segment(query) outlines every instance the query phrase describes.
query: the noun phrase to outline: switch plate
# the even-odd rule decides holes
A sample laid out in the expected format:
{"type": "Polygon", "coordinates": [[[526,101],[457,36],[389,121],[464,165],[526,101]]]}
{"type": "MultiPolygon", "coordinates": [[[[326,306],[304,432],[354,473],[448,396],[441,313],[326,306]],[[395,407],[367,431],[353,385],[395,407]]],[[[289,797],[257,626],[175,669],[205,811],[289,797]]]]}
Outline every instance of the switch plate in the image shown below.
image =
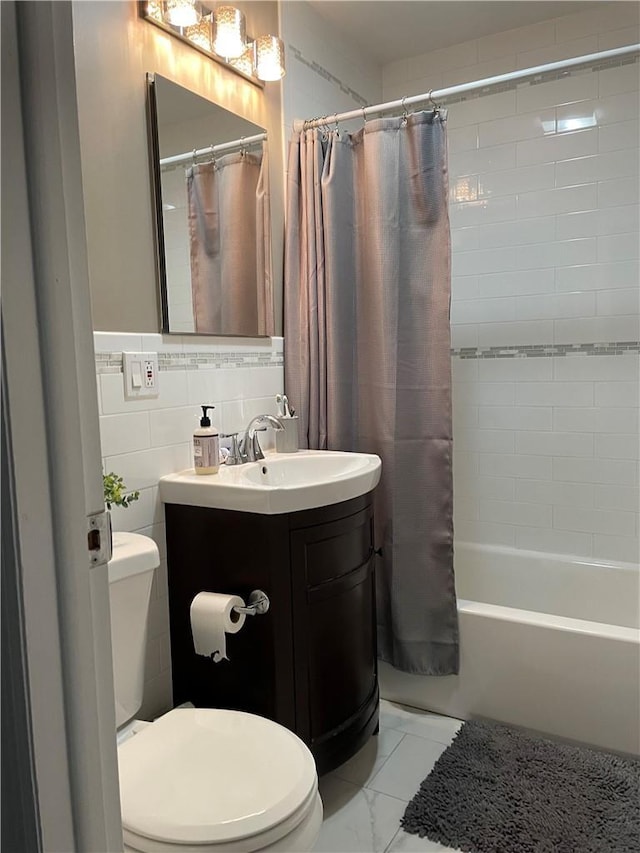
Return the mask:
{"type": "Polygon", "coordinates": [[[145,398],[155,398],[159,396],[158,379],[158,353],[123,352],[124,397],[129,400],[145,398]]]}

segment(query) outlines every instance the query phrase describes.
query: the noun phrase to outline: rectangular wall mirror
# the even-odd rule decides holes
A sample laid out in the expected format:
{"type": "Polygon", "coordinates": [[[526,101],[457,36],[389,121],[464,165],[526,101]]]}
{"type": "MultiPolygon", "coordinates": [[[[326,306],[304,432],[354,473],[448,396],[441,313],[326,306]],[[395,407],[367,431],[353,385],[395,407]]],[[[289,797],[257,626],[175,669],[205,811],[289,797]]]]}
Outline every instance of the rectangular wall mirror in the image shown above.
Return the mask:
{"type": "Polygon", "coordinates": [[[157,233],[158,267],[163,333],[250,336],[273,335],[273,307],[267,133],[260,127],[156,74],[148,74],[150,148],[157,233]]]}

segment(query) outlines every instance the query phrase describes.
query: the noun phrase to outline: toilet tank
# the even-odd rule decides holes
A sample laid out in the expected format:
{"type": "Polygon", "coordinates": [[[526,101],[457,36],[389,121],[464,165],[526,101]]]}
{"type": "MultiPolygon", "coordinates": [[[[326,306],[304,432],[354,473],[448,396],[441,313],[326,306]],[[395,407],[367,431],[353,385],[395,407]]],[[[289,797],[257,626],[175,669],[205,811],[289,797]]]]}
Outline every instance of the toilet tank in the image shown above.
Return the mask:
{"type": "Polygon", "coordinates": [[[154,571],[160,562],[158,548],[153,540],[145,536],[133,533],[115,532],[113,536],[113,555],[108,567],[113,667],[116,713],[116,723],[118,728],[135,716],[142,704],[144,680],[144,669],[149,605],[154,571]]]}

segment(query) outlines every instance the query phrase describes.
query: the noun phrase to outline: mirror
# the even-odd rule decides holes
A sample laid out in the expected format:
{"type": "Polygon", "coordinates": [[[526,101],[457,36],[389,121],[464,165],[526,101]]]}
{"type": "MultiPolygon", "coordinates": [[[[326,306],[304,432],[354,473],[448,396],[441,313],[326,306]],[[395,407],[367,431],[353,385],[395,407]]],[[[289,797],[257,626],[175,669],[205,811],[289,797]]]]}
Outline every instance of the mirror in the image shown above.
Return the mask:
{"type": "Polygon", "coordinates": [[[274,334],[267,145],[266,130],[156,74],[148,75],[149,124],[157,234],[158,267],[163,333],[258,336],[274,334]]]}

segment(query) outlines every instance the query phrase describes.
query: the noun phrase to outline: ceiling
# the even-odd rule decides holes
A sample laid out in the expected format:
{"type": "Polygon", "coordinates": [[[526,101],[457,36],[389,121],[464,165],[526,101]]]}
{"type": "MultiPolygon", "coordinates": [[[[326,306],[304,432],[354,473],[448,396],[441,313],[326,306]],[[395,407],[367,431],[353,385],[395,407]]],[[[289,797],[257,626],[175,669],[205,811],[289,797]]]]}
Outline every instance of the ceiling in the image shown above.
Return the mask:
{"type": "Polygon", "coordinates": [[[370,53],[381,64],[511,29],[535,23],[547,19],[600,7],[603,3],[569,0],[563,3],[552,0],[463,0],[309,0],[310,4],[333,26],[370,53]]]}

